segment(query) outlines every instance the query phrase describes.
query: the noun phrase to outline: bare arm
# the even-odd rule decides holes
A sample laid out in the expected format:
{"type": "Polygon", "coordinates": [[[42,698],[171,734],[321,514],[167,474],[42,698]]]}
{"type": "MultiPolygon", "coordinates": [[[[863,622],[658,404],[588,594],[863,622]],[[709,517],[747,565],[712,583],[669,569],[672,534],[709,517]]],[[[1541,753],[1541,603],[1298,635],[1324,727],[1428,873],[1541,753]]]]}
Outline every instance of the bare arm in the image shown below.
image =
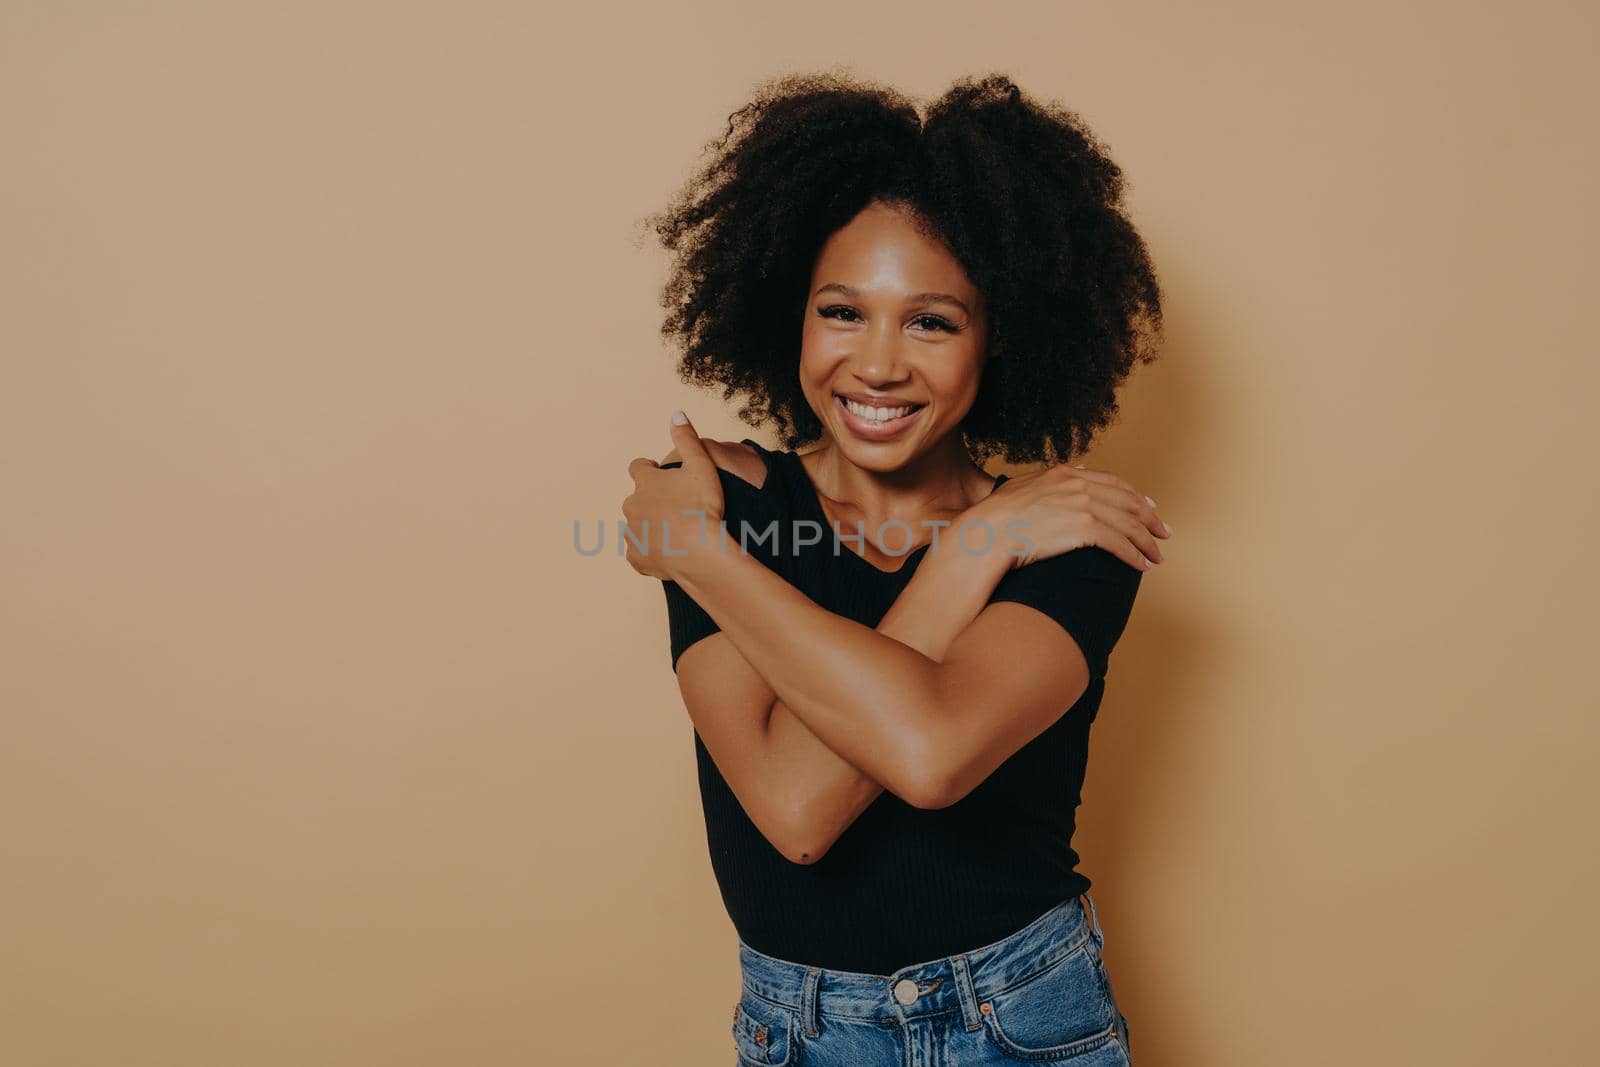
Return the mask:
{"type": "MultiPolygon", "coordinates": [[[[693,644],[679,659],[677,675],[684,702],[707,749],[752,820],[786,857],[798,863],[814,863],[881,793],[884,786],[827,745],[783,702],[725,634],[717,633],[693,644]]],[[[955,552],[928,555],[876,630],[934,660],[942,659],[954,638],[972,622],[1008,566],[1002,556],[968,558],[955,552]]]]}
{"type": "MultiPolygon", "coordinates": [[[[1001,551],[985,555],[995,569],[975,573],[973,557],[930,552],[919,571],[927,574],[875,631],[821,608],[731,542],[719,528],[717,540],[674,560],[629,552],[629,563],[641,572],[677,582],[723,629],[680,658],[680,684],[699,732],[716,737],[713,756],[728,779],[746,782],[740,800],[770,839],[792,858],[815,857],[885,787],[920,807],[952,804],[1072,704],[1089,683],[1089,669],[1077,643],[1056,623],[1028,606],[1006,603],[984,606],[999,575],[1017,561],[1001,551]],[[816,794],[757,785],[786,779],[816,787],[816,794]],[[836,804],[807,802],[818,795],[843,798],[836,804]],[[785,760],[809,769],[810,773],[786,771],[785,760]]],[[[1026,515],[1032,529],[1047,536],[1030,548],[1039,559],[1090,543],[1101,544],[1141,570],[1160,557],[1149,534],[1159,523],[1152,506],[1112,474],[1062,470],[1012,480],[1001,506],[985,508],[982,517],[1002,528],[1010,515],[1026,515]]],[[[676,427],[673,438],[689,456],[682,472],[650,471],[657,464],[641,459],[629,467],[637,489],[623,504],[629,520],[668,526],[689,507],[722,514],[716,467],[692,427],[676,427]]]]}
{"type": "Polygon", "coordinates": [[[1089,682],[1089,669],[1074,641],[1052,622],[1027,607],[1005,603],[985,607],[951,644],[942,662],[885,634],[827,611],[732,543],[719,547],[714,542],[729,535],[719,529],[705,546],[671,561],[672,578],[713,617],[735,648],[787,706],[827,746],[910,804],[931,809],[952,803],[1077,699],[1089,682]]]}
{"type": "MultiPolygon", "coordinates": [[[[826,745],[789,708],[723,633],[697,641],[678,658],[677,677],[686,710],[713,760],[753,822],[784,856],[798,863],[816,862],[883,790],[883,786],[826,745]]],[[[982,609],[1008,565],[998,557],[968,557],[953,552],[926,557],[876,629],[934,659],[942,659],[951,642],[982,609]]],[[[717,465],[751,482],[762,478],[762,461],[736,443],[705,441],[717,465]]],[[[660,461],[664,464],[680,460],[675,449],[660,461]]]]}

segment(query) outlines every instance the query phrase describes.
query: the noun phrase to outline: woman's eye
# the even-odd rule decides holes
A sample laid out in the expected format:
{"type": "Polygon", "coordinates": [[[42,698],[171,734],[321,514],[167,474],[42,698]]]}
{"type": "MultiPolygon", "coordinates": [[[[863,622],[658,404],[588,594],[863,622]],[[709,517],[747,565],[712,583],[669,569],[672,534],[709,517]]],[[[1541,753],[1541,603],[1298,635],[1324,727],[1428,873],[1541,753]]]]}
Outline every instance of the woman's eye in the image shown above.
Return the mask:
{"type": "MultiPolygon", "coordinates": [[[[912,322],[922,331],[941,331],[954,333],[959,330],[954,324],[936,315],[925,314],[917,316],[912,322]]],[[[846,305],[830,305],[818,309],[819,316],[838,319],[842,321],[858,321],[859,317],[855,309],[846,305]]]]}

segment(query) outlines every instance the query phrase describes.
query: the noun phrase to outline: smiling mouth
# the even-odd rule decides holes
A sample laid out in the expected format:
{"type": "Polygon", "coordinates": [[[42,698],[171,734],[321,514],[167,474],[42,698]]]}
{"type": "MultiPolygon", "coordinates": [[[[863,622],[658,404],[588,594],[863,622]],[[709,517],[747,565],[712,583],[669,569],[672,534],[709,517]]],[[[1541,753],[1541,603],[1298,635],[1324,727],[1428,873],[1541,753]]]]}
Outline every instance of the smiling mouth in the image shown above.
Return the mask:
{"type": "Polygon", "coordinates": [[[835,393],[835,399],[845,416],[846,425],[855,433],[873,436],[880,436],[893,433],[913,422],[918,414],[926,405],[921,403],[907,403],[891,406],[868,405],[835,393]]]}

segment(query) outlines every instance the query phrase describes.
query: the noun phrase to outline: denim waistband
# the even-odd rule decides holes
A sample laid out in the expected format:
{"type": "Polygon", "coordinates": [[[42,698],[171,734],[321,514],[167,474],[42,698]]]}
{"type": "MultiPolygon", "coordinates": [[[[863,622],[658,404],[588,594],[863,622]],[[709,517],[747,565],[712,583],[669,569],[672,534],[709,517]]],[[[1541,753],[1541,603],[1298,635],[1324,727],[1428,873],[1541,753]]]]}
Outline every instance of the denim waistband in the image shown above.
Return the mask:
{"type": "Polygon", "coordinates": [[[822,968],[778,959],[759,952],[739,938],[739,957],[744,988],[755,995],[798,1012],[805,1034],[816,1037],[821,1015],[875,1022],[888,1015],[904,1022],[914,1018],[959,1010],[969,1028],[980,1024],[978,1004],[1076,952],[1092,939],[1099,949],[1104,942],[1091,896],[1087,893],[1060,902],[1017,931],[998,941],[946,957],[908,965],[886,976],[822,968]]]}

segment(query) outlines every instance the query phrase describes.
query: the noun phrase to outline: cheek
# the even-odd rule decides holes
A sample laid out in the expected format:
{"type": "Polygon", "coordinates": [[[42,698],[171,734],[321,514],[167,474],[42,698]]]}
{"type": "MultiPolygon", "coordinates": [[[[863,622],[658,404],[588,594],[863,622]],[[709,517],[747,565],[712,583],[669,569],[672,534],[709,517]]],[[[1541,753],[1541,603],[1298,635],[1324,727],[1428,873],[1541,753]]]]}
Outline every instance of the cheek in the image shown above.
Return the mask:
{"type": "Polygon", "coordinates": [[[928,370],[928,379],[930,387],[945,404],[965,408],[975,399],[981,382],[982,365],[980,361],[970,356],[962,356],[950,361],[943,361],[928,370]]]}
{"type": "Polygon", "coordinates": [[[824,332],[807,329],[802,334],[799,372],[803,384],[808,386],[826,381],[833,373],[839,363],[846,355],[838,339],[824,332]]]}

